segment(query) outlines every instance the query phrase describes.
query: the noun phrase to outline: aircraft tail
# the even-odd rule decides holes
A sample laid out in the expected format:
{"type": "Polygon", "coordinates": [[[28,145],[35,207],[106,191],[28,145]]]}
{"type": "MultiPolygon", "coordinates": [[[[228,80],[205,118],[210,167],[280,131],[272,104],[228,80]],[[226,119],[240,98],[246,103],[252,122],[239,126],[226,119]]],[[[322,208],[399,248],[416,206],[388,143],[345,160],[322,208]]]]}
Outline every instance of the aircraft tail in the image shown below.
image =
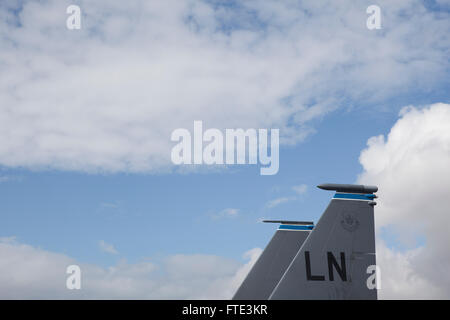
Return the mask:
{"type": "Polygon", "coordinates": [[[267,300],[280,280],[284,273],[303,243],[310,234],[313,227],[313,222],[286,221],[265,220],[262,222],[281,223],[278,229],[272,238],[235,294],[233,299],[238,300],[267,300]]]}
{"type": "Polygon", "coordinates": [[[317,187],[326,190],[337,191],[327,208],[315,226],[303,234],[289,234],[279,233],[283,223],[235,295],[234,299],[364,299],[370,300],[377,299],[377,293],[376,286],[370,286],[368,279],[376,268],[374,221],[374,209],[377,187],[357,185],[325,184],[317,187]],[[281,252],[282,259],[278,259],[281,252]]]}

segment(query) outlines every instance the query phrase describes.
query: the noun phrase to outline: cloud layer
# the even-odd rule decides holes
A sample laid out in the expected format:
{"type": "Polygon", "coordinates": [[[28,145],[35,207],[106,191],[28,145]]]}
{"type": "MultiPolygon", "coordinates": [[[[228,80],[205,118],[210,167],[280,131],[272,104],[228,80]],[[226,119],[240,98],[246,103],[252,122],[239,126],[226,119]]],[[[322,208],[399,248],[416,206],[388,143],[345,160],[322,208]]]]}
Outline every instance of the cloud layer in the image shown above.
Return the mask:
{"type": "Polygon", "coordinates": [[[153,172],[170,169],[170,133],[177,128],[192,128],[193,120],[203,120],[206,127],[223,128],[281,128],[282,143],[296,143],[314,130],[314,121],[338,108],[364,104],[369,106],[410,91],[427,92],[447,77],[450,20],[446,14],[428,11],[420,1],[381,1],[383,20],[382,30],[372,32],[366,28],[366,4],[349,1],[302,2],[294,1],[245,1],[226,6],[214,2],[194,1],[134,1],[130,3],[111,1],[79,1],[83,16],[81,31],[69,31],[66,27],[68,1],[2,1],[0,8],[0,144],[0,165],[12,167],[55,168],[64,170],[153,172]]]}
{"type": "Polygon", "coordinates": [[[248,261],[244,265],[234,260],[217,256],[196,254],[192,255],[176,255],[170,256],[158,263],[148,261],[132,264],[122,261],[116,265],[108,268],[78,262],[65,255],[46,251],[17,241],[13,238],[1,238],[0,243],[0,299],[230,299],[241,283],[262,250],[257,248],[248,251],[244,256],[248,261]],[[67,266],[76,264],[81,268],[81,290],[70,290],[66,288],[66,280],[70,275],[66,273],[67,266]]]}

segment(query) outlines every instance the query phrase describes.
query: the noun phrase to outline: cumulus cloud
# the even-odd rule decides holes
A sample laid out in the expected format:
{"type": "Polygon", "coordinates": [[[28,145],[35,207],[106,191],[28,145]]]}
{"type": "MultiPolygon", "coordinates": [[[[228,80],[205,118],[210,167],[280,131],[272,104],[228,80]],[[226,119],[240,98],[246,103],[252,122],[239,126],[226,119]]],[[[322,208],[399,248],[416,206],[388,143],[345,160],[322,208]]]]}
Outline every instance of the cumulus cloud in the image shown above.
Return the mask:
{"type": "Polygon", "coordinates": [[[18,242],[15,238],[0,238],[0,299],[7,299],[230,299],[260,254],[262,249],[255,248],[244,254],[244,258],[249,259],[247,263],[243,264],[237,261],[217,256],[196,254],[192,255],[176,255],[170,256],[158,263],[147,261],[131,264],[121,260],[117,265],[105,268],[90,264],[81,263],[70,257],[63,254],[54,253],[18,242]],[[66,272],[67,266],[76,264],[81,268],[81,290],[70,290],[66,288],[66,279],[70,276],[66,272]]]}
{"type": "Polygon", "coordinates": [[[203,120],[206,127],[223,128],[280,128],[282,143],[296,143],[314,131],[314,121],[352,101],[364,101],[368,106],[409,91],[426,91],[442,83],[448,69],[448,32],[450,20],[445,12],[439,15],[426,9],[420,0],[379,1],[383,16],[383,29],[370,32],[366,27],[366,4],[349,0],[313,2],[252,0],[228,5],[203,1],[134,1],[130,3],[114,1],[78,1],[82,11],[81,31],[70,31],[66,26],[68,0],[26,1],[9,0],[0,3],[0,102],[0,165],[11,167],[52,168],[67,170],[116,172],[120,171],[151,172],[171,169],[170,152],[171,148],[170,133],[177,128],[192,128],[194,120],[203,120]]]}
{"type": "Polygon", "coordinates": [[[364,169],[358,182],[379,185],[379,198],[376,210],[376,219],[377,235],[378,239],[389,238],[378,242],[377,248],[378,252],[377,256],[382,272],[382,289],[379,295],[384,298],[450,298],[450,253],[449,249],[450,237],[449,229],[450,217],[448,210],[450,203],[449,193],[450,189],[450,104],[439,103],[424,107],[405,107],[400,114],[400,118],[391,129],[387,137],[379,136],[369,139],[367,148],[360,154],[360,161],[364,169]]]}

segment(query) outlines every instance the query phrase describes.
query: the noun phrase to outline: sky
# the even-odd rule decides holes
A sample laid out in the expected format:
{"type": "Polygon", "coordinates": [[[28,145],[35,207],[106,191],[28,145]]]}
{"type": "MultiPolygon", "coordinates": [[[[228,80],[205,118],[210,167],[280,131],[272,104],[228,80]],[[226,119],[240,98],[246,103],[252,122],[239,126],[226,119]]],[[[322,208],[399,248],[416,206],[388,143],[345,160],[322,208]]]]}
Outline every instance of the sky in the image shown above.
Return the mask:
{"type": "Polygon", "coordinates": [[[322,183],[361,183],[380,187],[375,215],[378,263],[382,271],[381,299],[450,298],[449,204],[450,180],[450,1],[393,1],[193,1],[7,1],[0,2],[0,298],[91,298],[211,299],[230,298],[274,232],[274,226],[261,223],[262,218],[317,221],[333,195],[315,187],[322,183]],[[275,175],[260,175],[260,165],[178,166],[171,162],[171,133],[178,128],[193,129],[194,120],[202,120],[204,128],[280,129],[279,170],[275,175]],[[83,273],[82,290],[66,290],[66,267],[72,263],[80,266],[83,273]],[[66,8],[73,3],[81,8],[81,30],[68,30],[66,8]],[[368,30],[366,8],[374,3],[381,8],[381,29],[368,30]]]}

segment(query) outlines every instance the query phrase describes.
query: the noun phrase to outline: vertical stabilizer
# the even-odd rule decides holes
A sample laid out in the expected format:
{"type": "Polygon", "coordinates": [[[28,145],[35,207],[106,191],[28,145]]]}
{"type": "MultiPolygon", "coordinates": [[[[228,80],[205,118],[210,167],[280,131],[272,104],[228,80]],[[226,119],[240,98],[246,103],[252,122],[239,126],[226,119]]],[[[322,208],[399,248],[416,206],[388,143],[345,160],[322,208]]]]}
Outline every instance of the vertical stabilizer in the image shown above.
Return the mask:
{"type": "Polygon", "coordinates": [[[314,229],[302,245],[271,294],[269,299],[377,299],[377,289],[367,286],[368,268],[376,264],[375,251],[374,216],[375,195],[372,193],[377,191],[377,187],[356,185],[325,184],[318,187],[327,190],[334,190],[336,193],[314,229]]]}
{"type": "Polygon", "coordinates": [[[263,222],[281,223],[279,228],[276,232],[267,246],[237,291],[233,298],[239,300],[253,299],[262,300],[267,300],[289,265],[305,240],[310,234],[313,227],[312,222],[278,221],[267,220],[263,222]]]}

